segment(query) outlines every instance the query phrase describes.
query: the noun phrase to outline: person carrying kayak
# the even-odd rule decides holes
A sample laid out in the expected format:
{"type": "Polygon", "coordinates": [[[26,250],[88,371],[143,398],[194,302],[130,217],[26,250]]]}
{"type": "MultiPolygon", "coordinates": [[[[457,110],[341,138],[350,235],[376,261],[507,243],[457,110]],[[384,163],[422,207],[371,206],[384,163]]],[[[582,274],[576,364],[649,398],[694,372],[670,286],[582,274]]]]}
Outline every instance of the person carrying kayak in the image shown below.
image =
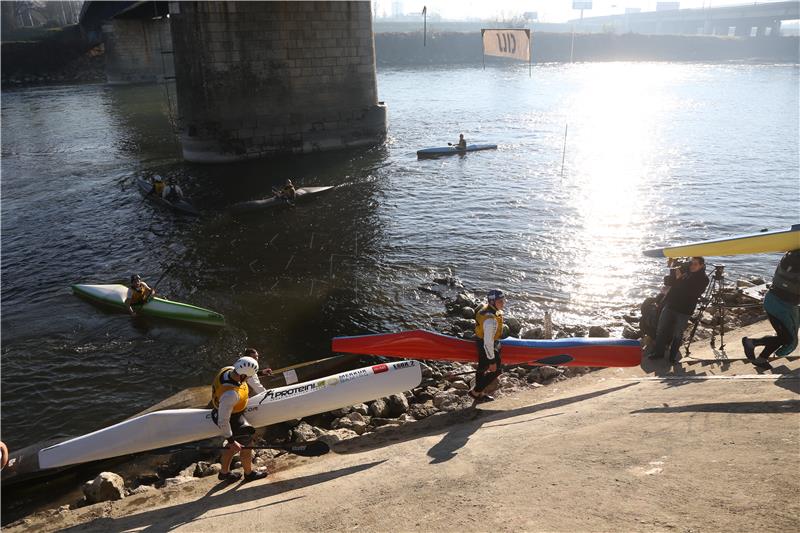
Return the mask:
{"type": "Polygon", "coordinates": [[[467,146],[467,143],[464,137],[463,133],[461,133],[459,139],[458,143],[454,144],[455,149],[460,150],[466,150],[467,146]]]}
{"type": "Polygon", "coordinates": [[[129,312],[132,316],[136,316],[137,314],[134,309],[134,306],[140,306],[151,300],[155,295],[155,289],[149,287],[141,278],[138,274],[131,275],[131,286],[128,290],[125,302],[129,312]]]}
{"type": "MultiPolygon", "coordinates": [[[[246,357],[251,357],[261,364],[259,359],[260,355],[258,351],[254,348],[246,348],[241,356],[246,357]]],[[[274,373],[268,365],[266,368],[262,368],[258,371],[257,376],[270,376],[274,373]]]]}
{"type": "Polygon", "coordinates": [[[227,439],[227,444],[221,458],[221,470],[217,478],[222,481],[234,482],[242,478],[241,474],[229,471],[234,454],[239,452],[246,482],[265,478],[268,474],[263,470],[254,471],[252,467],[252,450],[242,448],[249,444],[255,429],[244,417],[251,389],[256,395],[265,391],[258,378],[259,364],[253,357],[245,356],[238,359],[233,366],[222,368],[217,374],[212,384],[212,419],[218,426],[223,437],[227,439]]]}
{"type": "Polygon", "coordinates": [[[292,183],[291,179],[287,179],[284,186],[280,189],[274,189],[276,198],[281,199],[285,201],[290,205],[294,205],[294,201],[296,197],[296,189],[292,183]]]}
{"type": "Polygon", "coordinates": [[[778,335],[773,336],[766,336],[758,339],[742,338],[742,343],[746,356],[756,367],[767,370],[771,368],[767,358],[774,353],[781,357],[786,356],[793,352],[798,344],[798,330],[800,326],[800,250],[795,250],[785,254],[781,260],[774,274],[771,286],[764,299],[763,307],[771,324],[778,335]],[[757,358],[754,350],[756,346],[765,346],[757,358]]]}
{"type": "Polygon", "coordinates": [[[487,302],[475,310],[475,319],[477,323],[475,331],[478,354],[478,367],[476,372],[475,385],[468,393],[476,403],[495,400],[492,396],[487,394],[483,391],[498,378],[502,372],[500,352],[500,340],[503,330],[503,311],[505,300],[503,292],[498,289],[488,291],[487,302]]]}

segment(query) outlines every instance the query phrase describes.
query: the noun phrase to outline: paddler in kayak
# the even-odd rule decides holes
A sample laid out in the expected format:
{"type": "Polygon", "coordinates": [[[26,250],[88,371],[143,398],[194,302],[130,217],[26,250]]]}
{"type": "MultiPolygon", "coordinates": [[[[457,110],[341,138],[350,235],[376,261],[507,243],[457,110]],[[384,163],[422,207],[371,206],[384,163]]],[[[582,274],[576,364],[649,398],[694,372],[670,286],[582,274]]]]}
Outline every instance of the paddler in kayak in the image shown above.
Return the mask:
{"type": "Polygon", "coordinates": [[[464,137],[463,133],[461,133],[459,137],[459,141],[453,147],[457,150],[466,150],[467,146],[467,143],[464,137]]]}
{"type": "Polygon", "coordinates": [[[474,388],[468,392],[476,403],[495,400],[492,396],[487,394],[483,391],[496,380],[502,372],[500,352],[500,340],[503,330],[503,311],[505,300],[503,292],[497,288],[488,292],[487,303],[479,307],[475,313],[476,326],[475,331],[478,354],[478,368],[477,368],[474,388]]]}
{"type": "Polygon", "coordinates": [[[155,289],[151,288],[143,281],[139,275],[135,274],[131,276],[131,286],[128,290],[125,302],[129,312],[133,316],[138,316],[134,309],[134,306],[140,306],[151,300],[155,295],[155,289]]]}
{"type": "Polygon", "coordinates": [[[153,187],[151,193],[161,198],[166,188],[166,185],[163,179],[160,175],[154,175],[151,181],[153,187]]]}
{"type": "Polygon", "coordinates": [[[217,374],[212,385],[212,418],[219,428],[222,436],[228,440],[225,450],[221,457],[221,471],[218,476],[219,480],[230,482],[238,481],[242,476],[229,470],[235,454],[239,452],[246,482],[266,478],[267,472],[263,470],[253,471],[252,466],[252,449],[242,449],[249,444],[255,429],[244,417],[251,389],[256,395],[265,391],[257,376],[260,364],[253,358],[245,356],[237,360],[232,367],[223,367],[217,374]]]}
{"type": "Polygon", "coordinates": [[[287,179],[284,186],[280,189],[275,189],[275,197],[283,200],[288,204],[293,206],[296,196],[296,189],[291,180],[292,179],[287,179]]]}

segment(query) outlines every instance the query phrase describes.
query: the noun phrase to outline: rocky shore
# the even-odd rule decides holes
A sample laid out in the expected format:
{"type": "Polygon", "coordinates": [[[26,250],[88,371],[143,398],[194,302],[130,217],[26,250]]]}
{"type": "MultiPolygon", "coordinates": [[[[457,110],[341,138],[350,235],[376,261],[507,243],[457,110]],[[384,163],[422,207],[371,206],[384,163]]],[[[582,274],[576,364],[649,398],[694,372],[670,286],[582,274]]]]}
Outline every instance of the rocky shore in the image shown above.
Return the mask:
{"type": "MultiPolygon", "coordinates": [[[[467,395],[474,373],[474,366],[457,363],[428,361],[423,364],[423,382],[416,388],[404,393],[260,429],[256,435],[256,442],[278,444],[321,440],[332,446],[371,434],[379,435],[436,415],[469,409],[473,400],[467,395]]],[[[146,493],[192,482],[219,473],[218,452],[202,451],[187,446],[187,449],[159,455],[144,455],[122,466],[114,472],[104,472],[71,493],[72,501],[38,513],[63,513],[69,510],[146,493]]],[[[549,324],[547,319],[527,321],[507,317],[508,335],[532,339],[545,338],[549,334],[557,338],[576,336],[606,337],[619,334],[634,339],[641,337],[638,325],[641,315],[637,308],[633,308],[614,324],[584,326],[549,324]]],[[[473,313],[478,299],[455,278],[449,276],[436,279],[419,288],[441,298],[449,319],[443,333],[469,338],[474,326],[473,313]]],[[[767,289],[763,279],[752,277],[738,281],[720,295],[726,306],[725,332],[763,320],[759,295],[767,289]]],[[[582,367],[559,368],[548,366],[528,367],[521,365],[508,368],[498,381],[497,396],[510,395],[523,390],[544,387],[594,370],[582,367]]],[[[275,472],[291,468],[297,458],[279,450],[258,450],[254,455],[254,465],[275,472]]],[[[696,338],[707,339],[715,327],[718,335],[717,317],[710,307],[700,318],[696,338]]],[[[202,446],[222,446],[222,438],[201,442],[202,446]]],[[[8,525],[24,525],[25,518],[8,525]]]]}

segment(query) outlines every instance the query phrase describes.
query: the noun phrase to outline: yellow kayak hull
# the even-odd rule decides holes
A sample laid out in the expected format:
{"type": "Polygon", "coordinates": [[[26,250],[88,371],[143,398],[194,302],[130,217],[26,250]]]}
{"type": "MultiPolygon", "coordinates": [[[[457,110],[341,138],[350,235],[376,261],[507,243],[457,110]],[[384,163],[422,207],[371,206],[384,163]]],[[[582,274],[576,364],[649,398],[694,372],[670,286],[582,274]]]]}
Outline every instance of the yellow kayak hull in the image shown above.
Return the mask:
{"type": "Polygon", "coordinates": [[[796,224],[787,230],[782,230],[758,233],[713,240],[704,241],[677,246],[647,250],[643,252],[645,256],[654,257],[668,257],[666,258],[697,256],[720,256],[780,252],[785,252],[800,249],[800,224],[796,224]]]}

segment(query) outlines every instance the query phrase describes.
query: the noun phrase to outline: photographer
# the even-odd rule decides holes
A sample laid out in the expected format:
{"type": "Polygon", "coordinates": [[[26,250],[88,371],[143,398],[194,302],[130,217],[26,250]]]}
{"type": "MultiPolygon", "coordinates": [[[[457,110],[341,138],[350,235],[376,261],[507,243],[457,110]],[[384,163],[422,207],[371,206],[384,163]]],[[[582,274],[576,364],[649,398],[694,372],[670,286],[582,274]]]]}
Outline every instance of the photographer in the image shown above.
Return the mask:
{"type": "Polygon", "coordinates": [[[654,351],[650,355],[650,359],[659,359],[663,357],[666,346],[670,342],[670,347],[668,361],[673,364],[678,361],[678,354],[684,331],[700,297],[707,287],[709,280],[705,272],[705,262],[703,257],[692,257],[688,264],[683,264],[670,270],[670,274],[664,278],[664,283],[669,289],[663,301],[663,307],[658,322],[654,351]]]}

